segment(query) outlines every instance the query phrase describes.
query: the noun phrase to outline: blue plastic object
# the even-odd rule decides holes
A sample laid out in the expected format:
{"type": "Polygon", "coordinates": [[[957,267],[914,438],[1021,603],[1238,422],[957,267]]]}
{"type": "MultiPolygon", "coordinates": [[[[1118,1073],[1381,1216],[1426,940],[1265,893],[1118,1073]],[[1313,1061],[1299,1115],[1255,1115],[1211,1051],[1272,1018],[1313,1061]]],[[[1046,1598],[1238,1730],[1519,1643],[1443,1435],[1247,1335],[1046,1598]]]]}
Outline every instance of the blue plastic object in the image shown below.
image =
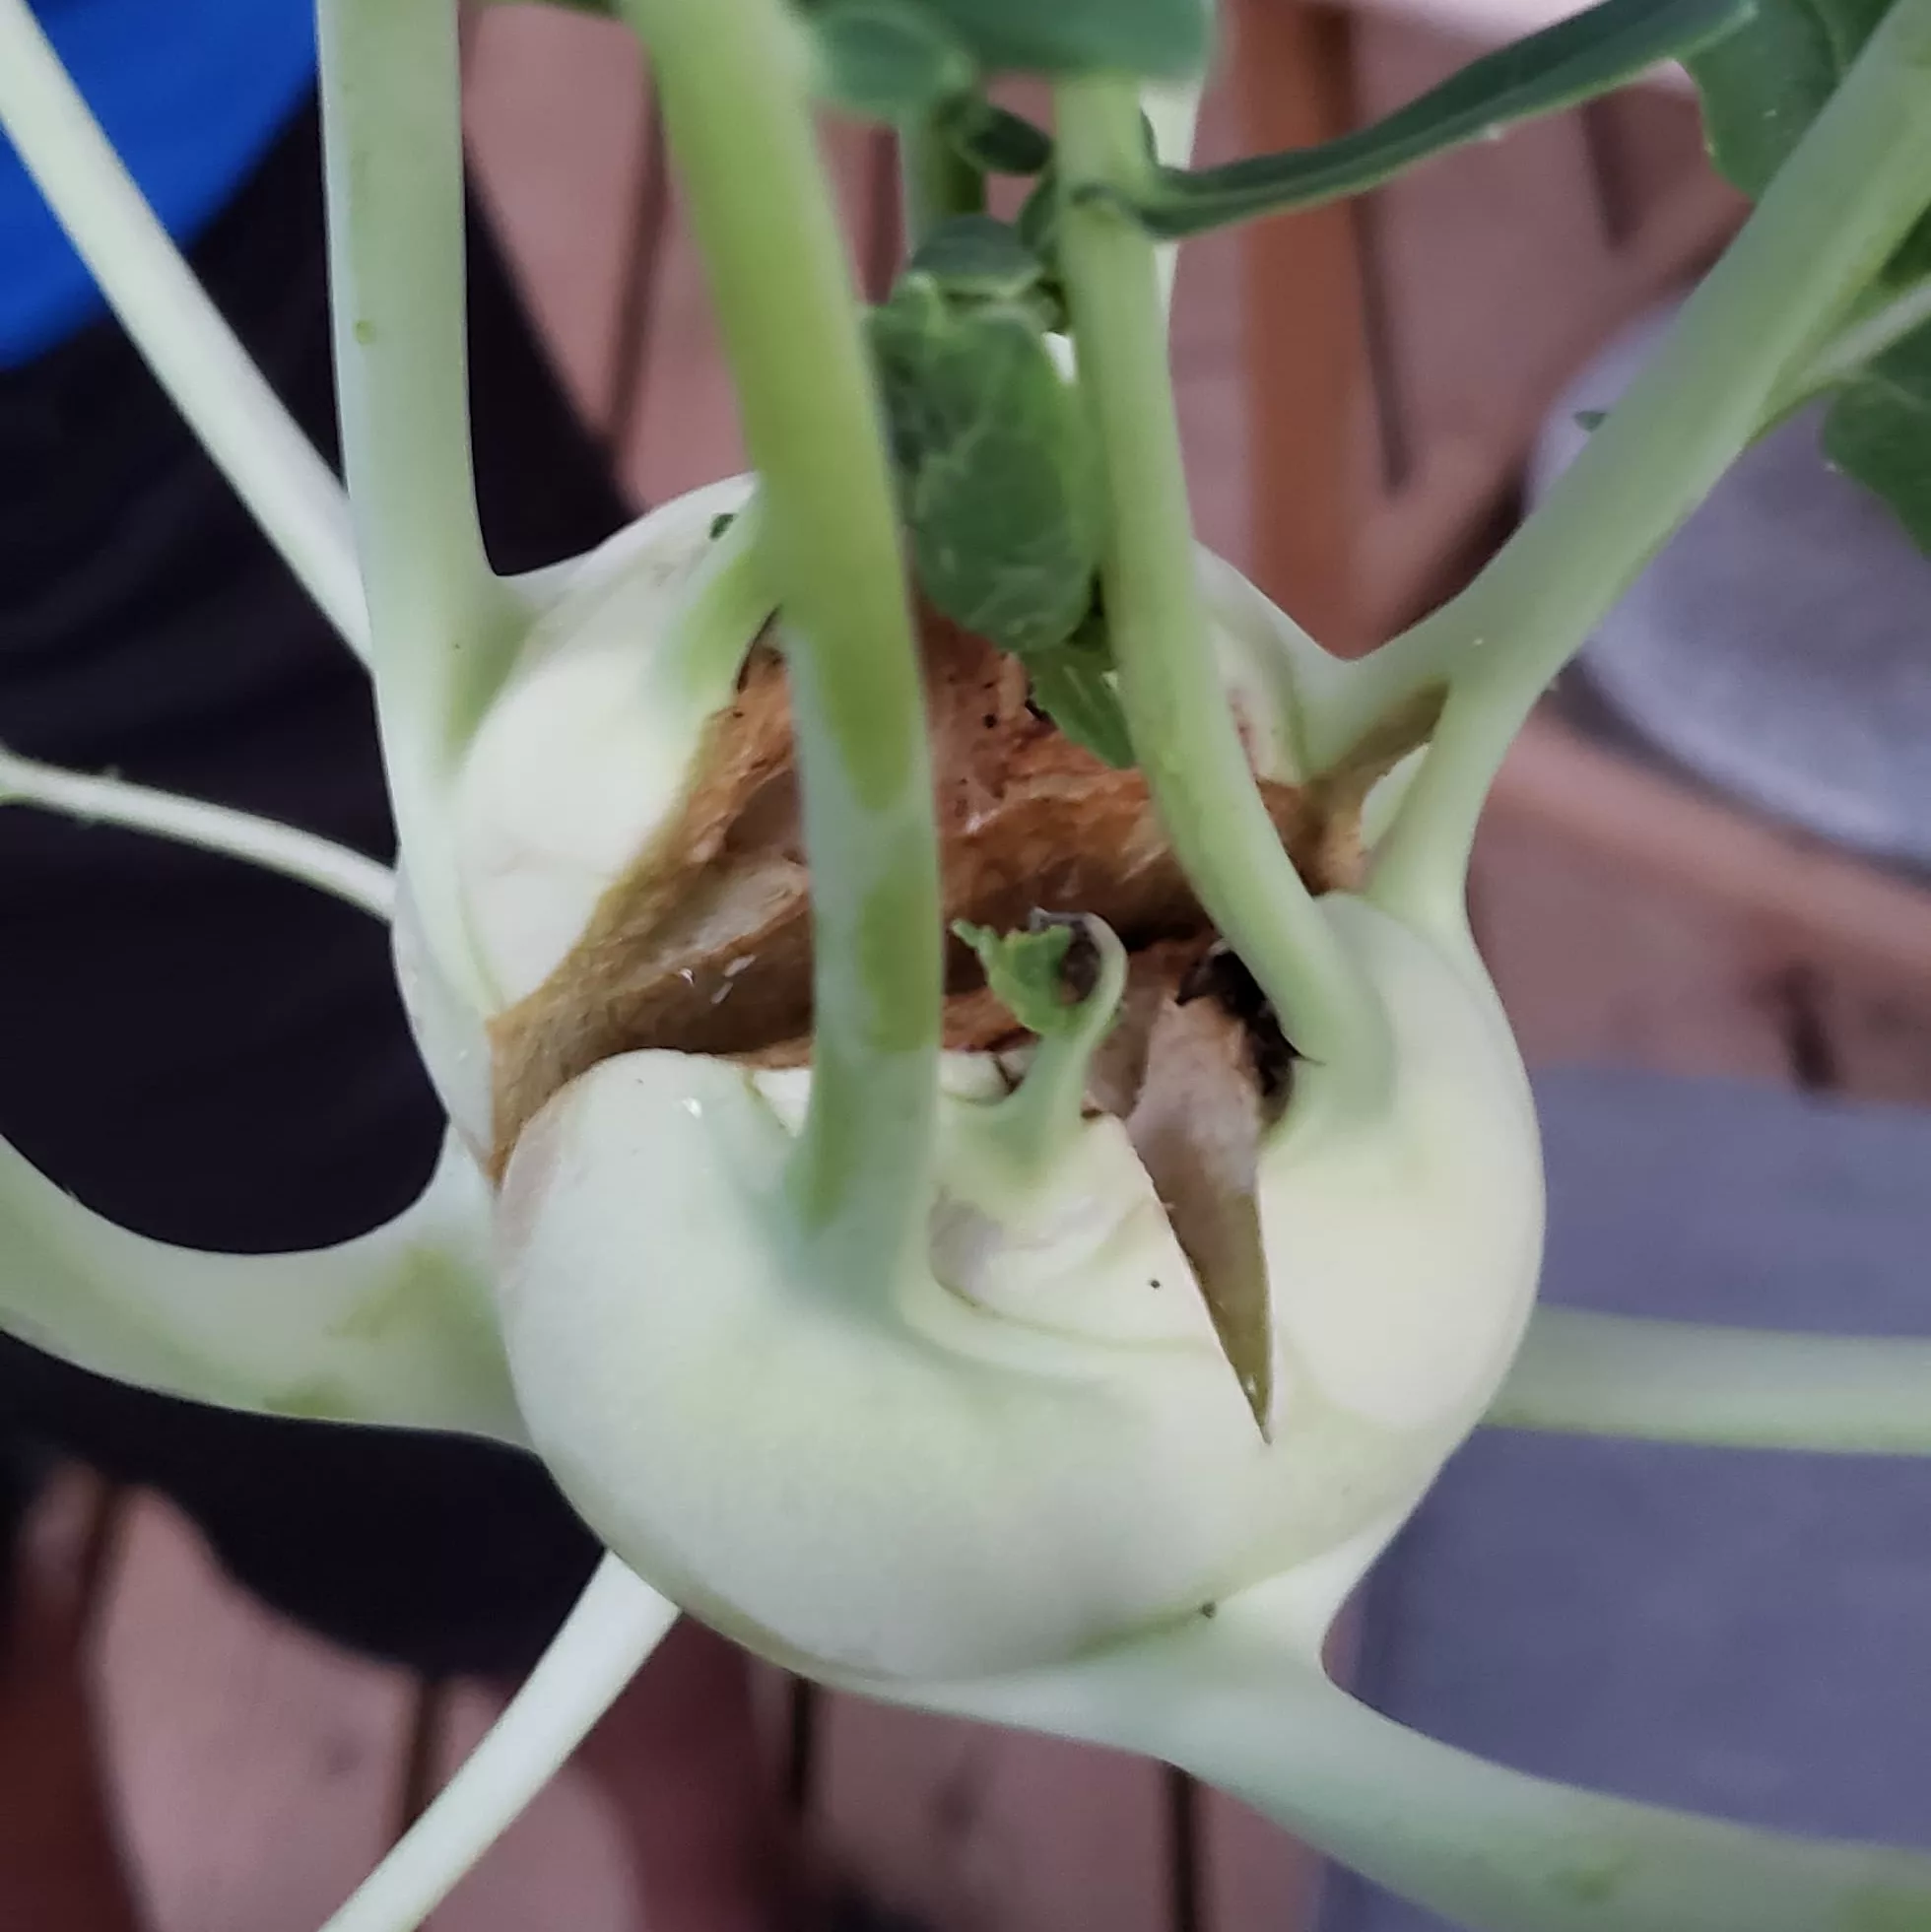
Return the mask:
{"type": "MultiPolygon", "coordinates": [[[[188,241],[215,216],[314,85],[315,57],[312,0],[36,0],[35,13],[131,170],[171,233],[188,241]]],[[[90,276],[56,223],[10,142],[0,135],[0,368],[25,363],[106,311],[90,276]]]]}

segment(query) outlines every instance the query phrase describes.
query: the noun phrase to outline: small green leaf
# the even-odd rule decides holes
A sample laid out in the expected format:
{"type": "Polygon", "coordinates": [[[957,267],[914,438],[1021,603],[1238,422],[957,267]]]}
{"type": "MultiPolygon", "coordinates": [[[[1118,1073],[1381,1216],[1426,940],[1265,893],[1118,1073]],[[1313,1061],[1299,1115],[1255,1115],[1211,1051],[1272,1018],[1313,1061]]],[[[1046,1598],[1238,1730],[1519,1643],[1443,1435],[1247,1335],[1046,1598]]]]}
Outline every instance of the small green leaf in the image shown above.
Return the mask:
{"type": "Polygon", "coordinates": [[[1026,656],[1032,704],[1050,716],[1064,735],[1115,769],[1129,769],[1136,762],[1130,731],[1118,694],[1117,680],[1102,612],[1096,610],[1063,646],[1026,656]]]}
{"type": "Polygon", "coordinates": [[[1827,417],[1824,438],[1826,456],[1883,498],[1920,548],[1931,555],[1931,327],[1926,325],[1878,358],[1845,384],[1827,417]]]}
{"type": "Polygon", "coordinates": [[[1023,204],[1016,218],[1015,226],[1023,241],[1046,266],[1049,273],[1056,272],[1058,257],[1058,231],[1061,197],[1056,164],[1049,163],[1023,204]]]}
{"type": "Polygon", "coordinates": [[[1081,1025],[1083,998],[1067,981],[1077,923],[1036,917],[1026,932],[1004,934],[964,921],[956,922],[952,931],[978,956],[989,989],[1020,1025],[1044,1039],[1077,1033],[1081,1025]]]}
{"type": "Polygon", "coordinates": [[[899,0],[827,0],[812,10],[819,92],[851,113],[870,119],[901,121],[923,114],[947,99],[971,88],[976,77],[973,57],[938,19],[899,0]]]}
{"type": "Polygon", "coordinates": [[[935,608],[971,633],[1022,656],[1051,649],[1072,635],[1090,612],[1099,548],[1098,461],[1086,416],[1052,359],[1037,313],[1021,304],[951,301],[930,275],[905,275],[890,301],[873,313],[871,330],[918,581],[935,608]]]}
{"type": "Polygon", "coordinates": [[[929,233],[908,264],[909,272],[928,276],[950,300],[978,302],[1018,302],[1030,297],[1046,278],[1043,264],[1011,225],[984,215],[952,216],[929,233]]]}
{"type": "Polygon", "coordinates": [[[1029,664],[1032,701],[1051,717],[1064,735],[1114,769],[1127,769],[1135,764],[1134,748],[1113,676],[1068,654],[1056,654],[1029,664]]]}
{"type": "Polygon", "coordinates": [[[1511,124],[1553,113],[1621,87],[1662,61],[1683,58],[1731,34],[1751,16],[1753,0],[1606,0],[1590,9],[1477,60],[1408,105],[1371,126],[1321,145],[1196,171],[1162,169],[1155,189],[1131,210],[1151,233],[1171,239],[1285,211],[1359,194],[1445,152],[1499,133],[1511,124]]]}
{"type": "Polygon", "coordinates": [[[966,93],[943,103],[938,113],[939,128],[963,159],[982,172],[1018,176],[1038,176],[1050,164],[1053,152],[1052,138],[1032,122],[971,93],[966,93]]]}

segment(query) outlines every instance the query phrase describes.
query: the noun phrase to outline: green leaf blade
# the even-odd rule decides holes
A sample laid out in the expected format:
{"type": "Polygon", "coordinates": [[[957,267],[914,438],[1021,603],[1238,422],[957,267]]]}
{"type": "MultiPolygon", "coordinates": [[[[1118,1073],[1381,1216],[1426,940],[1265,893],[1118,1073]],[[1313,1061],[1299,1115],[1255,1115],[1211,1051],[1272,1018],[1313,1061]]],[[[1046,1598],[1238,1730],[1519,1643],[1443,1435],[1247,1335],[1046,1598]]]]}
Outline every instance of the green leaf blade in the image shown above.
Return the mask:
{"type": "MultiPolygon", "coordinates": [[[[1707,145],[1716,167],[1745,195],[1757,200],[1807,132],[1891,6],[1891,0],[1756,0],[1754,15],[1743,31],[1703,49],[1686,63],[1701,100],[1707,145]]],[[[1886,279],[1904,283],[1931,272],[1931,218],[1928,214],[1890,264],[1886,279]]]]}
{"type": "Polygon", "coordinates": [[[820,94],[854,115],[890,122],[912,119],[972,85],[976,73],[970,53],[939,22],[898,0],[828,0],[817,11],[814,38],[820,94]]]}
{"type": "Polygon", "coordinates": [[[1068,984],[1068,966],[1078,922],[1042,921],[1028,930],[1004,934],[966,921],[956,922],[952,931],[977,955],[989,989],[1021,1027],[1042,1038],[1060,1037],[1077,1032],[1083,1024],[1083,1004],[1068,984]]]}
{"type": "Polygon", "coordinates": [[[1931,326],[1922,327],[1846,381],[1826,418],[1823,446],[1830,460],[1882,498],[1920,548],[1931,556],[1931,326]]]}
{"type": "Polygon", "coordinates": [[[1682,59],[1734,33],[1752,15],[1754,0],[1605,0],[1599,5],[1472,62],[1433,90],[1371,126],[1317,146],[1196,171],[1164,170],[1156,193],[1133,211],[1152,233],[1169,239],[1365,192],[1420,164],[1527,120],[1558,112],[1625,85],[1665,60],[1682,59]]]}
{"type": "Polygon", "coordinates": [[[1021,72],[1053,76],[1108,72],[1174,80],[1198,74],[1207,66],[1212,40],[1212,11],[1209,0],[798,0],[800,11],[815,27],[839,11],[859,6],[875,17],[891,16],[908,36],[936,32],[958,45],[986,73],[1021,72]]]}
{"type": "Polygon", "coordinates": [[[1051,717],[1064,736],[1115,769],[1130,769],[1137,761],[1109,658],[1095,662],[1089,654],[1070,647],[1028,662],[1032,702],[1051,717]]]}
{"type": "Polygon", "coordinates": [[[1059,372],[1036,317],[1025,302],[956,300],[929,276],[913,273],[873,319],[873,335],[901,484],[902,506],[920,587],[940,613],[969,633],[1021,657],[1053,650],[1071,636],[1090,612],[1099,548],[1098,468],[1091,433],[1075,392],[1059,372]]]}
{"type": "MultiPolygon", "coordinates": [[[[1892,0],[1757,0],[1757,14],[1744,31],[1706,49],[1688,64],[1700,96],[1710,156],[1725,177],[1752,199],[1762,196],[1836,91],[1886,13],[1892,0]]],[[[1931,325],[1909,334],[1843,377],[1825,424],[1824,448],[1830,460],[1883,499],[1920,547],[1931,555],[1931,325]]],[[[1927,212],[1873,285],[1873,295],[1901,294],[1931,275],[1931,214],[1927,212]]]]}

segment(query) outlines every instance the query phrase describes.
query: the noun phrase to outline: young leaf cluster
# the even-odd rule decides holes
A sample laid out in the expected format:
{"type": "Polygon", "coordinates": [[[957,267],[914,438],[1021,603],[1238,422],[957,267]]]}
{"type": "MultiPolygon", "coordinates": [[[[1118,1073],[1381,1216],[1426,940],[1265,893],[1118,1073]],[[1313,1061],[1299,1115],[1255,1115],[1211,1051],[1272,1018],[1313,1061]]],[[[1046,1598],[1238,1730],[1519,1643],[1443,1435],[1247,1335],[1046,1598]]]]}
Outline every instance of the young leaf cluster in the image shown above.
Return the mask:
{"type": "Polygon", "coordinates": [[[1101,530],[1099,459],[1078,393],[1061,372],[1048,337],[1061,318],[1059,297],[1041,262],[1012,228],[981,215],[944,222],[926,240],[869,325],[919,589],[944,618],[1020,658],[1032,677],[1034,700],[1073,738],[1114,765],[1132,762],[1096,597],[1101,530]]]}
{"type": "Polygon", "coordinates": [[[1084,938],[1077,921],[1041,916],[1027,930],[1005,934],[966,921],[955,922],[954,933],[977,955],[991,992],[1022,1027],[1043,1039],[1069,1034],[1081,1026],[1081,1000],[1075,939],[1084,938]]]}

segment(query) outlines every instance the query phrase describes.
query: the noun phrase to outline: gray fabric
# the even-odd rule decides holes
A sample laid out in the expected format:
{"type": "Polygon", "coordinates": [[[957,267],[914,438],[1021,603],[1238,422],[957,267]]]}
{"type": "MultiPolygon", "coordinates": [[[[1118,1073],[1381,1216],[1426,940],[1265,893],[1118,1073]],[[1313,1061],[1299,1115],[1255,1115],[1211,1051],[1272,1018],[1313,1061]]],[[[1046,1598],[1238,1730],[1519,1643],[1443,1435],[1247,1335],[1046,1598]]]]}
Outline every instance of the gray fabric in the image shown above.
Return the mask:
{"type": "MultiPolygon", "coordinates": [[[[1819,443],[1821,408],[1801,413],[1750,450],[1605,622],[1581,660],[1588,680],[1627,722],[1661,751],[1720,788],[1817,833],[1880,859],[1931,865],[1931,567],[1881,501],[1826,464],[1819,443]]],[[[1617,342],[1575,381],[1547,426],[1529,483],[1536,499],[1587,439],[1576,414],[1610,406],[1640,366],[1669,318],[1651,318],[1617,342]]]]}
{"type": "MultiPolygon", "coordinates": [[[[1370,1582],[1359,1685],[1369,1703],[1426,1732],[1530,1772],[1778,1828],[1931,1844],[1931,1463],[1714,1451],[1482,1432],[1458,1458],[1370,1582]]],[[[1553,1196],[1547,1299],[1610,1310],[1845,1331],[1931,1333],[1931,1114],[1822,1101],[1776,1089],[1578,1071],[1540,1083],[1553,1196]]],[[[1337,1873],[1328,1892],[1321,1932],[1420,1932],[1445,1924],[1337,1873]]]]}

